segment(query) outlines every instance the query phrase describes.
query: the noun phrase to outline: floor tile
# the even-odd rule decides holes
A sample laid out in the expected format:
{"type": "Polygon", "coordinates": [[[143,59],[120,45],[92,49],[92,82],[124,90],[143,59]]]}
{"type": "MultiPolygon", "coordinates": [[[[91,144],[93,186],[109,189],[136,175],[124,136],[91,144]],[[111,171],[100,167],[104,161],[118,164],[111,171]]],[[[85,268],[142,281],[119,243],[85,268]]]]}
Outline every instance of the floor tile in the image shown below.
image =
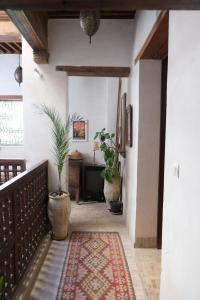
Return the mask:
{"type": "MultiPolygon", "coordinates": [[[[119,232],[121,237],[125,253],[129,267],[136,296],[137,300],[159,300],[160,272],[160,251],[155,249],[134,249],[133,245],[127,232],[125,225],[124,217],[117,215],[111,215],[107,209],[105,203],[97,203],[77,205],[75,202],[72,202],[72,210],[70,218],[70,231],[112,231],[119,232]]],[[[29,299],[32,300],[55,300],[61,276],[65,256],[68,244],[68,240],[59,242],[52,241],[49,251],[34,286],[29,299]]]]}

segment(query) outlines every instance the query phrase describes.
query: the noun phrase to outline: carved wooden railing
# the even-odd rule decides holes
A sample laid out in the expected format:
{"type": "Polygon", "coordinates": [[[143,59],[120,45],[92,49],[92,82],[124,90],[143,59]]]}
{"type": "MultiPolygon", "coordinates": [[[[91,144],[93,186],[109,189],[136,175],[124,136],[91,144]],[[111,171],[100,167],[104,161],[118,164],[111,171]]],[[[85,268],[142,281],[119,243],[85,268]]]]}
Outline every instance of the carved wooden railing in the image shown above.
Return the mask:
{"type": "Polygon", "coordinates": [[[0,188],[0,277],[3,276],[4,284],[4,288],[0,295],[0,299],[11,299],[12,295],[16,288],[21,278],[25,272],[40,243],[48,231],[47,207],[48,191],[48,162],[46,161],[30,170],[26,171],[4,184],[0,188]]]}
{"type": "Polygon", "coordinates": [[[25,171],[26,167],[25,160],[19,159],[0,159],[0,185],[6,182],[16,176],[25,171]]]}

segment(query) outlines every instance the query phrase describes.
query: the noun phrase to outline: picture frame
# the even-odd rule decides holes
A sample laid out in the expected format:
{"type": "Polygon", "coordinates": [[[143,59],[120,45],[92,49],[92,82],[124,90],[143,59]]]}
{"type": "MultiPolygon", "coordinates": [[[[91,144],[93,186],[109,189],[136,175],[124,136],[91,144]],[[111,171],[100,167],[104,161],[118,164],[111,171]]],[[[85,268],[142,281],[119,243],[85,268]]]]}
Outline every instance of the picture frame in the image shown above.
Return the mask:
{"type": "Polygon", "coordinates": [[[78,121],[73,121],[72,128],[72,141],[75,142],[84,142],[88,141],[88,121],[86,120],[76,120],[78,121]]]}
{"type": "Polygon", "coordinates": [[[119,152],[120,146],[120,123],[119,125],[120,119],[120,106],[121,94],[122,84],[122,80],[123,79],[119,78],[118,89],[118,96],[117,107],[116,124],[116,130],[115,134],[116,138],[116,147],[118,152],[119,152]]]}
{"type": "Polygon", "coordinates": [[[133,121],[133,108],[131,104],[127,106],[126,113],[126,145],[130,147],[134,146],[133,145],[133,139],[132,134],[133,136],[133,128],[132,130],[133,123],[132,125],[133,121]]]}
{"type": "Polygon", "coordinates": [[[118,120],[118,142],[119,152],[121,156],[125,158],[126,156],[126,99],[127,95],[125,92],[121,97],[119,102],[119,106],[118,113],[119,113],[118,120]]]}

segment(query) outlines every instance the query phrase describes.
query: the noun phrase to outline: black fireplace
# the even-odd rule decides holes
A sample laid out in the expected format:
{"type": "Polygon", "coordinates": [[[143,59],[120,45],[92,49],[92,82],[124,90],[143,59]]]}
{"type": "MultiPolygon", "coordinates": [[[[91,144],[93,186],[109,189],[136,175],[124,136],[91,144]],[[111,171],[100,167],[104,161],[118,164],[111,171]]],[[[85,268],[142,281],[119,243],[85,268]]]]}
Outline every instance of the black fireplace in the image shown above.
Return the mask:
{"type": "Polygon", "coordinates": [[[104,194],[103,192],[104,184],[104,180],[101,176],[101,172],[106,167],[102,165],[84,165],[83,170],[83,177],[82,184],[83,182],[82,189],[82,200],[86,202],[90,201],[105,202],[104,194]]]}

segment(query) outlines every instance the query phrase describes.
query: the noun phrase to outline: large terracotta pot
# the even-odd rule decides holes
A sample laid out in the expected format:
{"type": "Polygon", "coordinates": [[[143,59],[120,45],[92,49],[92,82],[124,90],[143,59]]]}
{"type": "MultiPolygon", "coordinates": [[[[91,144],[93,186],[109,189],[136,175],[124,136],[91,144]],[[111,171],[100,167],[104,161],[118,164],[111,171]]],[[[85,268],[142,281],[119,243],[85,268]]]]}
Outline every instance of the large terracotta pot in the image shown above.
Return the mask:
{"type": "Polygon", "coordinates": [[[52,233],[52,238],[56,240],[63,240],[67,237],[69,226],[69,218],[71,210],[71,205],[70,200],[69,193],[64,193],[60,196],[59,195],[55,196],[51,195],[53,194],[49,194],[48,210],[48,214],[50,222],[52,226],[52,230],[53,234],[52,233]]]}
{"type": "Polygon", "coordinates": [[[104,180],[104,194],[106,201],[107,206],[110,207],[110,201],[118,201],[121,193],[121,178],[118,176],[113,178],[112,183],[110,183],[106,180],[104,180]]]}

